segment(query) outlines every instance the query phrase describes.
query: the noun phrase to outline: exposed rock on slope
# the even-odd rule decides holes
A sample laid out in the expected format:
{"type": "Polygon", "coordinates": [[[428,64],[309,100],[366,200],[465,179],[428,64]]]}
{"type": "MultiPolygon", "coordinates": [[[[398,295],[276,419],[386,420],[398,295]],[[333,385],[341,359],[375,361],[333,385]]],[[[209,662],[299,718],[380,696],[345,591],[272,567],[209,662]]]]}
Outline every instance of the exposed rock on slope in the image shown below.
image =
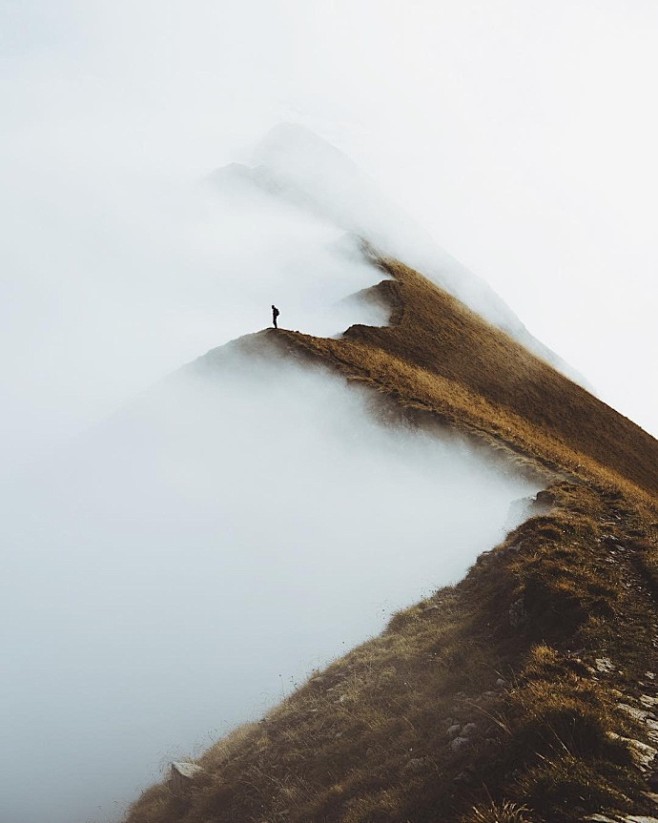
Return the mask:
{"type": "MultiPolygon", "coordinates": [[[[658,515],[654,502],[658,481],[658,443],[641,429],[575,385],[411,269],[389,260],[380,264],[391,278],[376,287],[392,306],[392,326],[385,328],[351,327],[341,340],[327,340],[284,330],[262,332],[238,343],[255,356],[274,345],[291,357],[307,358],[372,388],[414,422],[437,421],[457,428],[548,472],[554,481],[536,514],[491,551],[481,556],[464,581],[395,616],[385,632],[317,675],[259,723],[240,729],[208,750],[184,793],[173,793],[166,783],[148,790],[129,813],[128,823],[197,823],[287,821],[299,823],[436,823],[489,821],[565,823],[603,815],[613,820],[657,812],[656,705],[658,698],[658,515]]],[[[223,352],[216,349],[194,367],[210,369],[223,352]]]]}

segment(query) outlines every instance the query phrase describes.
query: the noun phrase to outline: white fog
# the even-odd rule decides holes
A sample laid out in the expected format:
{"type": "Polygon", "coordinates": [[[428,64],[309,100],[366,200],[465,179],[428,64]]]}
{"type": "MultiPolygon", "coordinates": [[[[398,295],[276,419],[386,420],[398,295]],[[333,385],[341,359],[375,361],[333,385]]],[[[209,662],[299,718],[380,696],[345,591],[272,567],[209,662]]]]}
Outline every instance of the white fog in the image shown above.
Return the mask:
{"type": "Polygon", "coordinates": [[[478,553],[495,545],[505,533],[510,503],[539,489],[452,435],[437,436],[374,422],[368,399],[336,378],[276,359],[260,361],[235,353],[229,363],[198,375],[186,372],[145,394],[130,407],[85,436],[38,474],[6,492],[5,533],[12,550],[3,572],[2,613],[4,659],[9,673],[0,684],[0,703],[11,710],[3,728],[2,789],[4,819],[22,823],[113,820],[168,760],[196,753],[238,721],[254,719],[311,672],[383,628],[391,612],[461,577],[478,553]]]}
{"type": "MultiPolygon", "coordinates": [[[[112,823],[172,758],[193,754],[241,721],[257,717],[308,674],[383,628],[392,611],[460,578],[478,554],[503,538],[511,502],[538,488],[455,437],[423,434],[374,422],[366,399],[337,378],[277,359],[250,358],[229,347],[229,362],[200,374],[190,368],[153,386],[153,372],[270,324],[270,303],[281,306],[280,326],[332,336],[356,322],[384,325],[388,312],[354,296],[383,277],[364,257],[350,220],[360,189],[326,199],[333,222],[298,196],[295,202],[248,182],[230,170],[125,201],[127,217],[108,221],[109,255],[98,253],[98,216],[80,216],[73,257],[69,238],[53,231],[46,237],[52,256],[39,275],[59,295],[39,336],[22,327],[26,345],[15,365],[14,384],[22,389],[3,412],[14,433],[5,442],[4,485],[6,555],[2,607],[8,677],[2,682],[0,700],[11,709],[1,766],[3,803],[13,823],[112,823]],[[90,269],[67,269],[83,255],[90,269]],[[31,792],[23,776],[28,772],[41,789],[31,792]],[[122,391],[126,399],[112,415],[112,401],[122,391]]],[[[328,194],[333,167],[318,152],[313,168],[315,194],[328,194]]]]}

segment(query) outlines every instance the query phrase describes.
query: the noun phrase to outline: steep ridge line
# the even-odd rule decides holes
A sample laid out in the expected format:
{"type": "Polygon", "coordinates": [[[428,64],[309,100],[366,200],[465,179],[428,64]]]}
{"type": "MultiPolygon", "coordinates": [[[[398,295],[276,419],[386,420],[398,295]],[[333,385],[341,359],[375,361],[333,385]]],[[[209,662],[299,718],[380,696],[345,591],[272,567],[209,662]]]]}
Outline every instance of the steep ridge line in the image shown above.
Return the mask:
{"type": "Polygon", "coordinates": [[[374,288],[378,298],[387,300],[392,310],[390,327],[351,326],[341,339],[327,339],[283,330],[267,335],[267,341],[290,351],[298,350],[389,395],[408,407],[434,411],[456,425],[468,425],[477,430],[487,431],[553,469],[613,483],[628,481],[652,495],[658,491],[658,442],[640,428],[470,311],[467,307],[416,272],[396,261],[379,261],[380,268],[395,279],[383,281],[374,288]]]}
{"type": "MultiPolygon", "coordinates": [[[[393,278],[374,288],[392,302],[394,325],[386,328],[352,327],[341,340],[324,340],[296,332],[268,330],[237,342],[256,356],[274,350],[330,367],[398,404],[405,414],[420,415],[490,439],[572,478],[554,482],[536,513],[495,548],[481,556],[463,581],[394,616],[385,632],[321,671],[259,722],[240,728],[198,758],[199,771],[183,786],[167,781],[150,789],[132,806],[127,823],[533,823],[584,823],[597,814],[613,821],[631,821],[630,815],[658,815],[658,511],[655,504],[657,443],[649,435],[527,352],[413,271],[391,260],[380,264],[393,278]]],[[[205,358],[203,367],[211,369],[220,349],[205,358]]]]}

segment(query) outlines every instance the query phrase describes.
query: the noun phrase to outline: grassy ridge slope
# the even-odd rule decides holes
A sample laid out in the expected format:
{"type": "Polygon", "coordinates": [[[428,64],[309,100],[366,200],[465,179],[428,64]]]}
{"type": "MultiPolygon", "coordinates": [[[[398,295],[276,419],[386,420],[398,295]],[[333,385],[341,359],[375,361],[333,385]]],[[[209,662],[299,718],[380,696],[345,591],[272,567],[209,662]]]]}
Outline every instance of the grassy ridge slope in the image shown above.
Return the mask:
{"type": "Polygon", "coordinates": [[[302,348],[353,378],[364,380],[409,407],[427,409],[460,427],[469,425],[488,433],[553,466],[576,471],[585,461],[595,472],[612,472],[653,494],[658,490],[658,444],[651,436],[548,365],[413,270],[395,261],[380,261],[381,268],[394,279],[384,281],[374,288],[392,307],[391,326],[381,328],[353,325],[340,340],[317,338],[295,332],[283,332],[291,349],[302,348]]]}
{"type": "Polygon", "coordinates": [[[464,581],[395,616],[386,631],[314,677],[261,722],[242,728],[215,745],[198,761],[203,769],[182,788],[165,782],[148,790],[129,812],[128,823],[275,823],[453,823],[569,823],[604,810],[608,815],[647,814],[658,809],[650,791],[658,782],[650,744],[657,738],[654,702],[658,705],[658,516],[652,498],[657,486],[658,444],[645,432],[560,375],[416,273],[398,263],[381,262],[392,278],[375,289],[393,307],[392,327],[377,329],[355,326],[340,340],[327,340],[281,330],[258,334],[240,344],[256,351],[277,346],[292,356],[310,358],[393,399],[411,420],[435,419],[476,435],[556,472],[550,511],[541,510],[492,551],[481,556],[464,581]]]}

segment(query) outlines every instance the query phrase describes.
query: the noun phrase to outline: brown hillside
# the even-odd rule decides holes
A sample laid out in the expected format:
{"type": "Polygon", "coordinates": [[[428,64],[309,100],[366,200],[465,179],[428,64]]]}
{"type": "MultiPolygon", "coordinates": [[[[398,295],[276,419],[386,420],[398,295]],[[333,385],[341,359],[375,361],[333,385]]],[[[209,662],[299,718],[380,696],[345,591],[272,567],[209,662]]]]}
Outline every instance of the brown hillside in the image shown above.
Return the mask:
{"type": "Polygon", "coordinates": [[[553,466],[575,470],[585,456],[607,472],[611,470],[654,494],[658,489],[658,442],[643,430],[552,368],[418,273],[395,261],[380,261],[381,268],[395,279],[382,281],[375,289],[392,307],[391,326],[382,328],[353,325],[340,340],[316,338],[294,332],[278,331],[292,347],[301,347],[354,378],[361,379],[408,405],[441,414],[458,426],[468,425],[493,435],[553,466]]]}
{"type": "MultiPolygon", "coordinates": [[[[202,767],[189,781],[171,780],[148,790],[130,811],[128,823],[502,823],[573,823],[601,813],[610,821],[631,820],[625,816],[658,814],[658,767],[654,759],[658,737],[658,516],[653,495],[657,486],[658,445],[649,435],[530,354],[418,274],[395,262],[380,264],[393,278],[375,288],[394,307],[391,328],[352,327],[341,340],[328,340],[286,331],[268,331],[241,341],[244,350],[258,352],[278,347],[290,356],[310,358],[393,399],[412,422],[438,419],[554,471],[551,489],[536,514],[495,549],[481,556],[464,581],[395,616],[386,631],[318,674],[260,722],[240,729],[214,746],[197,763],[202,767]]],[[[204,359],[204,368],[217,367],[222,357],[215,351],[204,359]]]]}

